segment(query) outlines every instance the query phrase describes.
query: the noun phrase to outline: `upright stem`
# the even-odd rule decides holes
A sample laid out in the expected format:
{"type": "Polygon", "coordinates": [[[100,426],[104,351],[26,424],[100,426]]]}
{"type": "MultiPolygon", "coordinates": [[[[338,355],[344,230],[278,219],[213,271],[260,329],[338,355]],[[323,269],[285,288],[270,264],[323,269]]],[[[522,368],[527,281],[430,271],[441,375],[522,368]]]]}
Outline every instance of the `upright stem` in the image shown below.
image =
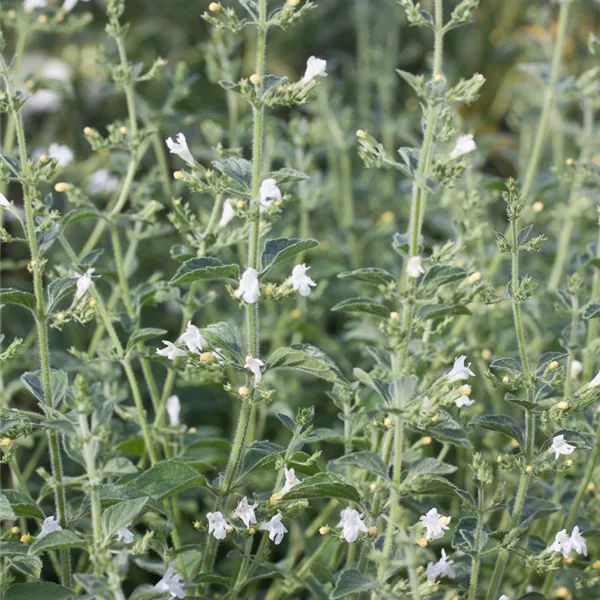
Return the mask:
{"type": "Polygon", "coordinates": [[[481,560],[480,544],[484,518],[484,489],[480,486],[478,493],[478,515],[475,536],[475,545],[476,553],[472,560],[472,566],[469,590],[468,596],[468,600],[477,600],[477,594],[479,575],[481,560]]]}
{"type": "MultiPolygon", "coordinates": [[[[594,363],[594,354],[592,346],[598,335],[598,319],[590,319],[588,322],[588,328],[586,340],[586,346],[584,358],[584,362],[583,377],[584,381],[589,381],[592,379],[594,363]]],[[[591,299],[593,301],[597,301],[600,297],[600,267],[596,266],[594,270],[591,299]]],[[[600,260],[600,226],[596,242],[596,258],[600,260]]],[[[600,225],[600,212],[598,215],[598,225],[600,225]]]]}

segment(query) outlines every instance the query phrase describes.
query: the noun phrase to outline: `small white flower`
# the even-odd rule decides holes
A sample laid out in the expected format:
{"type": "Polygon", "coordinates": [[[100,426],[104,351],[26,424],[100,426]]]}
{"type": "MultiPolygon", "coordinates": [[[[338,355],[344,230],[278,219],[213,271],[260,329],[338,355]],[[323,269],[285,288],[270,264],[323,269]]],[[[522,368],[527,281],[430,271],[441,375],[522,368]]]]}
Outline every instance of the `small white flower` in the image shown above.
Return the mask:
{"type": "Polygon", "coordinates": [[[41,531],[37,537],[38,540],[43,538],[49,534],[53,532],[62,531],[62,528],[59,523],[55,516],[51,516],[46,518],[43,522],[41,531]]]}
{"type": "Polygon", "coordinates": [[[255,503],[251,505],[249,504],[246,495],[240,501],[235,509],[232,514],[232,518],[238,518],[242,520],[247,528],[249,528],[251,524],[257,524],[255,513],[256,506],[257,508],[259,503],[255,503]]]}
{"type": "Polygon", "coordinates": [[[565,441],[565,436],[561,434],[554,437],[552,444],[549,451],[555,453],[555,458],[557,461],[560,455],[569,455],[575,451],[576,447],[569,444],[565,441]]]}
{"type": "Polygon", "coordinates": [[[222,214],[219,223],[219,227],[225,227],[235,216],[235,212],[233,207],[235,203],[234,199],[228,198],[224,202],[222,208],[222,214]]]}
{"type": "Polygon", "coordinates": [[[179,357],[182,357],[188,355],[185,351],[178,348],[171,342],[163,339],[163,343],[166,347],[161,349],[157,348],[156,352],[158,355],[167,357],[168,359],[172,361],[179,357]]]}
{"type": "Polygon", "coordinates": [[[570,544],[573,550],[575,550],[578,554],[583,555],[587,557],[587,547],[585,538],[580,534],[578,526],[575,526],[571,533],[570,540],[570,544]]]}
{"type": "Polygon", "coordinates": [[[216,540],[225,539],[227,534],[227,530],[230,526],[226,521],[222,513],[217,511],[213,513],[207,513],[207,519],[209,522],[209,534],[212,533],[216,540]]]}
{"type": "Polygon", "coordinates": [[[352,543],[357,540],[359,532],[368,533],[368,528],[362,520],[363,515],[356,510],[348,507],[341,511],[340,516],[341,517],[337,527],[342,527],[342,534],[347,543],[352,543]]]}
{"type": "Polygon", "coordinates": [[[456,142],[456,144],[450,156],[450,159],[453,160],[462,156],[470,153],[476,150],[477,148],[474,138],[472,134],[468,134],[459,137],[456,142]]]}
{"type": "Polygon", "coordinates": [[[503,596],[502,594],[498,600],[512,600],[512,598],[508,596],[503,594],[503,596]]]}
{"type": "Polygon", "coordinates": [[[439,577],[455,578],[456,576],[454,571],[451,565],[455,563],[448,559],[445,551],[443,548],[441,552],[441,557],[439,561],[435,563],[429,561],[426,572],[429,581],[434,582],[439,577]]]}
{"type": "Polygon", "coordinates": [[[12,202],[9,201],[4,195],[0,193],[0,206],[4,208],[11,209],[12,207],[12,202]]]}
{"type": "Polygon", "coordinates": [[[171,425],[178,425],[180,421],[181,404],[179,399],[177,395],[171,395],[167,400],[166,408],[169,418],[171,425]]]}
{"type": "Polygon", "coordinates": [[[578,526],[575,526],[570,536],[567,534],[566,529],[561,530],[555,535],[555,539],[553,543],[548,549],[552,552],[561,552],[565,558],[568,558],[572,550],[574,550],[579,554],[587,556],[587,548],[585,538],[580,534],[578,526]]]}
{"type": "Polygon", "coordinates": [[[74,156],[72,150],[67,146],[54,143],[49,146],[49,147],[47,156],[57,161],[57,165],[60,167],[65,167],[72,162],[74,156]]]}
{"type": "Polygon", "coordinates": [[[92,275],[95,271],[94,267],[88,269],[84,274],[77,274],[77,280],[76,299],[79,299],[85,295],[85,294],[93,284],[92,275]]]}
{"type": "Polygon", "coordinates": [[[460,408],[465,406],[468,407],[472,406],[475,402],[475,401],[471,399],[468,395],[464,394],[455,400],[455,405],[460,408]]]}
{"type": "Polygon", "coordinates": [[[447,523],[449,522],[449,518],[438,514],[437,508],[433,508],[426,513],[427,514],[421,516],[419,520],[422,524],[426,531],[426,539],[429,541],[439,539],[443,537],[445,531],[449,529],[447,523]]]}
{"type": "Polygon", "coordinates": [[[310,56],[307,62],[305,73],[301,81],[305,85],[311,82],[314,78],[318,76],[327,77],[326,69],[327,67],[327,61],[323,59],[318,58],[314,56],[310,56]]]}
{"type": "Polygon", "coordinates": [[[134,537],[133,533],[129,531],[128,527],[132,525],[130,523],[117,531],[116,534],[118,541],[123,541],[124,544],[130,544],[134,541],[134,537]]]}
{"type": "Polygon", "coordinates": [[[461,355],[460,357],[456,358],[453,366],[451,370],[447,375],[448,382],[455,382],[461,380],[467,380],[471,376],[476,376],[470,369],[470,364],[465,366],[466,355],[461,355]]]}
{"type": "Polygon", "coordinates": [[[175,141],[170,137],[166,139],[166,143],[169,149],[170,153],[177,154],[181,158],[187,163],[192,166],[195,164],[195,160],[190,151],[188,147],[185,135],[182,133],[178,133],[175,141]]]}
{"type": "Polygon", "coordinates": [[[426,272],[422,264],[422,260],[420,256],[412,256],[407,262],[406,268],[406,272],[408,276],[415,279],[419,277],[426,272]]]}
{"type": "Polygon", "coordinates": [[[255,378],[255,385],[261,382],[262,376],[261,369],[264,365],[263,361],[257,358],[254,358],[250,356],[247,356],[245,362],[244,367],[253,373],[255,378]]]}
{"type": "Polygon", "coordinates": [[[246,303],[251,304],[255,303],[260,296],[260,290],[257,270],[251,267],[250,267],[245,270],[240,279],[238,288],[235,293],[235,298],[242,298],[246,303]]]}
{"type": "Polygon", "coordinates": [[[571,379],[577,379],[582,372],[583,370],[583,364],[579,361],[574,359],[571,364],[570,373],[571,379]]]}
{"type": "Polygon", "coordinates": [[[98,170],[91,175],[87,188],[88,193],[95,195],[100,194],[104,192],[109,193],[113,192],[119,187],[120,181],[119,177],[112,174],[106,169],[103,168],[98,170]]]}
{"type": "Polygon", "coordinates": [[[590,388],[594,388],[595,387],[600,386],[600,370],[593,379],[588,383],[588,387],[590,388]]]}
{"type": "Polygon", "coordinates": [[[179,338],[178,342],[184,342],[190,352],[198,354],[202,351],[203,346],[207,344],[207,342],[201,334],[199,329],[189,321],[188,322],[186,330],[179,338]]]}
{"type": "Polygon", "coordinates": [[[307,274],[309,267],[304,264],[294,266],[291,276],[292,285],[294,290],[299,292],[301,296],[309,296],[311,292],[311,287],[315,287],[317,285],[315,281],[310,278],[307,274]]]}
{"type": "Polygon", "coordinates": [[[282,488],[278,494],[281,497],[288,493],[293,487],[301,483],[301,481],[296,476],[294,468],[289,469],[286,467],[284,467],[285,483],[282,488]]]}
{"type": "Polygon", "coordinates": [[[261,530],[269,532],[269,539],[277,545],[279,545],[283,539],[284,534],[288,532],[287,528],[281,523],[282,517],[281,513],[278,513],[272,517],[270,521],[261,524],[260,527],[261,530]]]}
{"type": "Polygon", "coordinates": [[[45,8],[47,5],[47,0],[24,0],[23,7],[25,12],[31,12],[35,9],[40,8],[45,8]]]}
{"type": "Polygon", "coordinates": [[[182,581],[181,576],[170,567],[169,567],[160,581],[155,585],[155,589],[159,592],[168,592],[172,597],[185,598],[185,592],[182,586],[182,581]]]}
{"type": "Polygon", "coordinates": [[[282,195],[280,190],[276,183],[276,179],[269,178],[262,181],[259,193],[259,204],[262,210],[269,208],[274,200],[282,201],[282,195]]]}

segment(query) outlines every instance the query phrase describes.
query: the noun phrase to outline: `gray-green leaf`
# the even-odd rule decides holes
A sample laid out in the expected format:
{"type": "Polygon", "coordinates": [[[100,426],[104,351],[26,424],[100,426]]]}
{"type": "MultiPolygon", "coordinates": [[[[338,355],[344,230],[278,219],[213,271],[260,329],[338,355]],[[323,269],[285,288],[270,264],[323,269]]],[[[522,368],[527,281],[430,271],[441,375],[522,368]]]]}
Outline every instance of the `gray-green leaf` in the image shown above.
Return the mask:
{"type": "Polygon", "coordinates": [[[274,266],[290,259],[303,252],[319,245],[319,241],[312,239],[303,240],[295,238],[278,238],[266,241],[261,260],[262,268],[261,275],[265,273],[274,266]]]}
{"type": "Polygon", "coordinates": [[[239,280],[239,266],[235,264],[224,265],[217,259],[209,257],[203,258],[194,258],[187,261],[181,266],[169,283],[176,285],[188,284],[197,281],[204,281],[224,279],[239,280]]]}

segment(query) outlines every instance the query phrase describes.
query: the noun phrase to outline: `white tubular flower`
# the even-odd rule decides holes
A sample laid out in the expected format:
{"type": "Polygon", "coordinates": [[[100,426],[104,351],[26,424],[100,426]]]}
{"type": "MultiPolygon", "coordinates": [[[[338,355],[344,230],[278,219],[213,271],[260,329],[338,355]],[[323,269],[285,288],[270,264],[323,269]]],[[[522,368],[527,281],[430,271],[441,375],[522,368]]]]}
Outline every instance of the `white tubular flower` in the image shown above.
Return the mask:
{"type": "Polygon", "coordinates": [[[244,367],[253,373],[255,378],[255,385],[261,382],[262,376],[261,369],[264,365],[263,361],[257,358],[254,358],[250,356],[247,356],[245,362],[244,367]]]}
{"type": "Polygon", "coordinates": [[[561,434],[554,437],[549,452],[555,452],[555,461],[562,455],[569,455],[575,451],[576,447],[569,444],[565,441],[565,436],[561,434]]]}
{"type": "Polygon", "coordinates": [[[74,155],[72,151],[68,146],[54,143],[49,146],[47,156],[57,161],[57,165],[60,167],[65,167],[73,161],[74,155]]]}
{"type": "Polygon", "coordinates": [[[571,548],[579,554],[587,557],[587,547],[585,538],[580,534],[579,527],[575,526],[572,531],[570,538],[570,542],[571,548]]]}
{"type": "Polygon", "coordinates": [[[207,343],[203,336],[201,334],[199,329],[188,320],[186,331],[180,336],[178,341],[185,343],[189,351],[196,354],[199,354],[207,343]]]}
{"type": "Polygon", "coordinates": [[[471,376],[476,376],[469,368],[471,363],[465,366],[466,355],[461,355],[460,357],[456,358],[453,366],[451,370],[447,375],[448,382],[455,382],[461,380],[467,380],[471,376]]]}
{"type": "Polygon", "coordinates": [[[422,260],[420,256],[412,256],[407,262],[406,268],[406,272],[408,276],[415,279],[419,277],[426,272],[422,264],[422,260]]]}
{"type": "Polygon", "coordinates": [[[307,60],[307,64],[304,76],[301,81],[305,86],[318,76],[327,77],[326,69],[327,67],[327,61],[319,58],[312,56],[307,60]]]}
{"type": "Polygon", "coordinates": [[[464,394],[463,393],[460,397],[455,400],[455,405],[460,408],[463,407],[468,407],[472,406],[475,402],[475,401],[471,399],[468,395],[464,394]]]}
{"type": "Polygon", "coordinates": [[[181,576],[170,567],[169,567],[160,581],[155,585],[155,589],[159,592],[168,592],[172,597],[185,598],[185,592],[182,586],[182,581],[181,576]]]}
{"type": "Polygon", "coordinates": [[[255,510],[258,506],[258,502],[251,505],[249,504],[246,495],[240,501],[235,509],[232,514],[232,518],[237,518],[242,520],[247,528],[249,528],[251,524],[256,524],[257,522],[255,514],[255,510]]]}
{"type": "Polygon", "coordinates": [[[429,561],[426,572],[428,580],[432,582],[435,582],[437,578],[442,577],[455,578],[456,575],[452,567],[453,561],[448,559],[445,551],[443,548],[441,552],[441,557],[439,561],[435,563],[429,561]]]}
{"type": "Polygon", "coordinates": [[[166,139],[166,143],[169,149],[170,153],[178,155],[182,159],[191,166],[195,165],[195,160],[190,151],[188,147],[185,135],[182,133],[178,133],[176,136],[176,142],[170,137],[166,139]]]}
{"type": "Polygon", "coordinates": [[[462,156],[470,153],[476,150],[477,148],[474,138],[472,134],[468,134],[459,137],[456,142],[456,144],[450,156],[450,159],[453,160],[462,156]]]}
{"type": "Polygon", "coordinates": [[[304,264],[294,266],[291,276],[292,285],[294,290],[299,292],[300,295],[306,297],[310,295],[311,291],[311,287],[315,287],[317,285],[315,281],[310,278],[307,274],[309,267],[304,264]]]}
{"type": "Polygon", "coordinates": [[[130,532],[128,528],[131,526],[131,522],[129,524],[120,529],[116,531],[117,541],[123,541],[124,544],[131,544],[134,540],[134,536],[132,532],[130,532]]]}
{"type": "Polygon", "coordinates": [[[79,299],[84,296],[89,289],[93,284],[92,275],[95,271],[95,268],[91,267],[83,274],[77,274],[77,287],[75,297],[79,299]]]}
{"type": "Polygon", "coordinates": [[[356,510],[348,507],[340,512],[340,521],[336,527],[342,527],[342,535],[347,543],[352,543],[357,540],[359,532],[368,533],[368,528],[362,520],[363,515],[356,510]]]}
{"type": "Polygon", "coordinates": [[[262,210],[269,208],[274,200],[282,201],[282,195],[280,190],[276,183],[276,179],[270,178],[262,180],[259,193],[259,204],[262,210]]]}
{"type": "Polygon", "coordinates": [[[178,425],[180,421],[181,404],[179,399],[177,395],[171,395],[167,400],[166,408],[169,419],[171,425],[178,425]]]}
{"type": "Polygon", "coordinates": [[[185,351],[178,348],[171,342],[163,339],[162,343],[165,344],[165,348],[161,349],[157,348],[156,352],[158,355],[167,357],[168,359],[172,361],[179,357],[183,357],[187,355],[185,351]]]}
{"type": "Polygon", "coordinates": [[[583,365],[580,361],[573,359],[575,360],[572,360],[570,371],[570,375],[571,379],[577,379],[582,372],[583,370],[583,365]]]}
{"type": "Polygon", "coordinates": [[[270,521],[261,524],[260,527],[261,530],[269,532],[269,539],[277,545],[279,545],[283,539],[284,534],[288,532],[287,528],[281,523],[282,517],[281,513],[278,513],[272,517],[270,521]]]}
{"type": "Polygon", "coordinates": [[[109,193],[113,192],[119,187],[120,181],[119,177],[112,174],[106,169],[99,169],[91,175],[87,188],[88,193],[92,195],[97,195],[104,192],[109,193]]]}
{"type": "Polygon", "coordinates": [[[235,216],[235,212],[233,207],[235,203],[234,199],[228,198],[224,202],[222,208],[222,214],[219,223],[219,227],[225,227],[235,216]]]}
{"type": "Polygon", "coordinates": [[[43,8],[47,7],[47,0],[24,0],[23,7],[25,12],[31,12],[36,9],[43,8]]]}
{"type": "Polygon", "coordinates": [[[43,522],[41,531],[37,537],[38,540],[42,539],[51,533],[58,531],[62,531],[62,528],[59,523],[55,516],[51,516],[46,518],[43,522]]]}
{"type": "Polygon", "coordinates": [[[209,534],[213,534],[214,538],[218,540],[225,539],[229,526],[221,512],[218,511],[213,513],[207,513],[207,519],[209,523],[209,534]]]}
{"type": "Polygon", "coordinates": [[[587,556],[587,548],[585,538],[580,534],[578,526],[575,526],[572,531],[571,535],[567,534],[566,529],[561,530],[555,535],[555,539],[553,543],[549,548],[549,551],[554,552],[561,552],[565,558],[568,558],[572,550],[574,550],[579,554],[587,556]]]}
{"type": "Polygon", "coordinates": [[[294,468],[289,469],[286,467],[284,467],[285,483],[282,488],[278,494],[281,497],[288,493],[293,487],[301,483],[301,481],[296,476],[294,468]]]}
{"type": "Polygon", "coordinates": [[[426,513],[427,514],[421,516],[419,520],[422,524],[426,531],[426,539],[429,541],[439,539],[443,537],[445,531],[449,529],[448,525],[450,519],[439,514],[438,513],[437,508],[433,508],[426,513]]]}
{"type": "Polygon", "coordinates": [[[249,304],[256,303],[260,296],[260,290],[257,270],[251,267],[250,267],[245,270],[240,279],[238,288],[235,293],[235,297],[238,298],[242,297],[243,301],[249,304]]]}
{"type": "Polygon", "coordinates": [[[588,383],[588,387],[590,388],[594,388],[595,387],[600,386],[600,370],[593,379],[588,383]]]}

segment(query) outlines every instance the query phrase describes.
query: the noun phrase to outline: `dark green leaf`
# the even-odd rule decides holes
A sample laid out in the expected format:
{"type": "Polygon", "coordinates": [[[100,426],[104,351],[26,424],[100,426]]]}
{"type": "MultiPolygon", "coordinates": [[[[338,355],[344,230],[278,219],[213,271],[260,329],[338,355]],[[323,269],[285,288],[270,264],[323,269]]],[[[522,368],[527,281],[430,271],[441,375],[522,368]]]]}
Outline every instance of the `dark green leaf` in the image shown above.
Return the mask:
{"type": "Polygon", "coordinates": [[[185,262],[179,269],[169,283],[176,285],[188,284],[197,281],[204,281],[224,279],[239,280],[239,266],[234,264],[224,265],[217,259],[207,257],[203,258],[194,258],[185,262]]]}
{"type": "Polygon", "coordinates": [[[595,303],[591,303],[593,304],[588,305],[585,310],[583,315],[584,319],[589,319],[596,318],[600,317],[600,304],[595,303]]]}
{"type": "Polygon", "coordinates": [[[337,579],[336,584],[330,596],[331,600],[349,598],[351,595],[373,589],[377,586],[377,581],[374,577],[361,573],[357,568],[347,568],[342,571],[337,579]]]}
{"type": "Polygon", "coordinates": [[[396,282],[396,278],[384,269],[376,268],[364,268],[356,270],[341,273],[337,276],[342,279],[348,279],[376,286],[388,286],[388,285],[396,282]]]}
{"type": "Polygon", "coordinates": [[[265,368],[268,370],[282,369],[294,369],[306,374],[318,377],[333,383],[343,381],[343,378],[337,366],[329,357],[316,347],[309,344],[297,344],[290,347],[284,347],[276,349],[267,360],[265,368]]]}
{"type": "Polygon", "coordinates": [[[331,310],[336,311],[367,314],[383,318],[388,318],[390,314],[389,309],[383,305],[373,300],[366,298],[352,298],[343,301],[334,306],[331,310]]]}
{"type": "Polygon", "coordinates": [[[329,462],[328,467],[329,470],[338,470],[350,467],[357,467],[366,470],[370,473],[387,479],[388,471],[380,456],[374,452],[366,451],[362,451],[349,454],[329,462]]]}
{"type": "Polygon", "coordinates": [[[484,415],[482,416],[473,418],[468,424],[470,426],[484,428],[502,433],[518,441],[523,448],[524,443],[524,439],[520,424],[512,417],[501,415],[484,415]]]}
{"type": "Polygon", "coordinates": [[[403,486],[407,494],[415,495],[439,495],[443,496],[452,495],[456,495],[457,491],[456,486],[446,479],[439,476],[418,474],[415,473],[404,481],[403,486]]]}
{"type": "Polygon", "coordinates": [[[452,542],[452,546],[455,550],[467,553],[478,553],[482,551],[488,539],[488,531],[482,526],[478,544],[476,538],[477,518],[473,517],[464,517],[458,522],[452,542]]]}
{"type": "Polygon", "coordinates": [[[220,161],[213,161],[213,166],[225,175],[248,189],[251,187],[252,181],[252,163],[245,159],[231,157],[220,161]]]}
{"type": "Polygon", "coordinates": [[[284,496],[283,501],[318,498],[333,498],[344,499],[359,503],[361,499],[358,490],[343,477],[339,475],[331,473],[319,473],[319,474],[306,478],[299,484],[295,486],[284,496]]]}
{"type": "Polygon", "coordinates": [[[426,272],[420,281],[420,286],[433,286],[438,287],[453,281],[465,279],[467,272],[463,269],[458,267],[447,265],[433,264],[426,272]]]}
{"type": "Polygon", "coordinates": [[[187,488],[206,485],[206,479],[186,462],[176,459],[156,463],[151,468],[134,479],[128,482],[127,485],[144,493],[156,500],[162,500],[187,488]]]}
{"type": "Polygon", "coordinates": [[[39,557],[31,555],[22,555],[20,556],[14,556],[8,559],[8,562],[11,566],[24,574],[36,579],[40,577],[43,564],[39,557]]]}
{"type": "Polygon", "coordinates": [[[471,311],[467,306],[459,304],[432,304],[424,306],[419,309],[418,316],[422,319],[426,320],[439,318],[452,315],[470,315],[471,311]]]}
{"type": "Polygon", "coordinates": [[[67,588],[57,584],[49,582],[29,582],[27,583],[19,583],[11,586],[3,596],[3,600],[68,600],[75,597],[78,594],[67,588]]]}
{"type": "Polygon", "coordinates": [[[0,304],[15,304],[23,306],[34,312],[36,304],[35,297],[34,295],[26,291],[9,288],[0,289],[0,304]]]}
{"type": "Polygon", "coordinates": [[[77,283],[77,278],[63,278],[51,282],[48,287],[47,292],[48,299],[47,310],[48,313],[52,312],[61,300],[67,296],[70,296],[75,290],[77,283]]]}
{"type": "Polygon", "coordinates": [[[56,407],[66,394],[68,386],[68,381],[67,374],[62,371],[51,369],[50,374],[51,402],[47,402],[46,400],[40,371],[32,372],[26,372],[21,376],[21,380],[27,389],[43,404],[47,404],[56,407]]]}
{"type": "Polygon", "coordinates": [[[240,331],[236,324],[232,322],[219,322],[210,325],[201,330],[203,336],[210,342],[213,347],[222,349],[230,354],[239,361],[242,361],[242,344],[240,331]]]}
{"type": "Polygon", "coordinates": [[[102,529],[105,539],[109,540],[118,530],[129,526],[143,510],[150,498],[142,498],[120,502],[106,509],[102,515],[102,529]]]}
{"type": "MultiPolygon", "coordinates": [[[[9,508],[12,513],[18,517],[31,517],[39,519],[43,519],[44,515],[35,502],[31,497],[24,493],[19,491],[6,489],[0,493],[0,514],[3,515],[9,508]]],[[[0,519],[9,519],[14,518],[14,516],[0,516],[0,519]]]]}
{"type": "Polygon", "coordinates": [[[60,550],[78,547],[84,549],[87,545],[86,541],[78,535],[71,531],[65,530],[50,532],[41,539],[39,537],[30,547],[29,552],[33,554],[51,550],[60,550]]]}
{"type": "Polygon", "coordinates": [[[266,241],[261,259],[262,269],[261,274],[264,274],[274,266],[286,261],[303,252],[319,245],[319,241],[312,239],[303,240],[295,238],[278,238],[266,241]]]}
{"type": "Polygon", "coordinates": [[[138,343],[142,342],[158,337],[165,335],[167,332],[167,330],[155,328],[144,328],[136,331],[132,334],[127,344],[127,349],[129,350],[138,343]]]}
{"type": "Polygon", "coordinates": [[[448,464],[433,458],[423,458],[411,466],[409,472],[409,476],[412,474],[430,474],[441,475],[456,473],[457,467],[456,466],[448,464]]]}
{"type": "Polygon", "coordinates": [[[282,413],[276,413],[276,415],[280,422],[284,424],[284,426],[293,432],[296,430],[296,426],[293,420],[288,416],[282,413]]]}
{"type": "Polygon", "coordinates": [[[360,368],[354,368],[353,373],[356,379],[365,385],[369,387],[378,393],[385,403],[392,403],[392,398],[390,390],[390,384],[386,383],[374,378],[360,368]]]}

